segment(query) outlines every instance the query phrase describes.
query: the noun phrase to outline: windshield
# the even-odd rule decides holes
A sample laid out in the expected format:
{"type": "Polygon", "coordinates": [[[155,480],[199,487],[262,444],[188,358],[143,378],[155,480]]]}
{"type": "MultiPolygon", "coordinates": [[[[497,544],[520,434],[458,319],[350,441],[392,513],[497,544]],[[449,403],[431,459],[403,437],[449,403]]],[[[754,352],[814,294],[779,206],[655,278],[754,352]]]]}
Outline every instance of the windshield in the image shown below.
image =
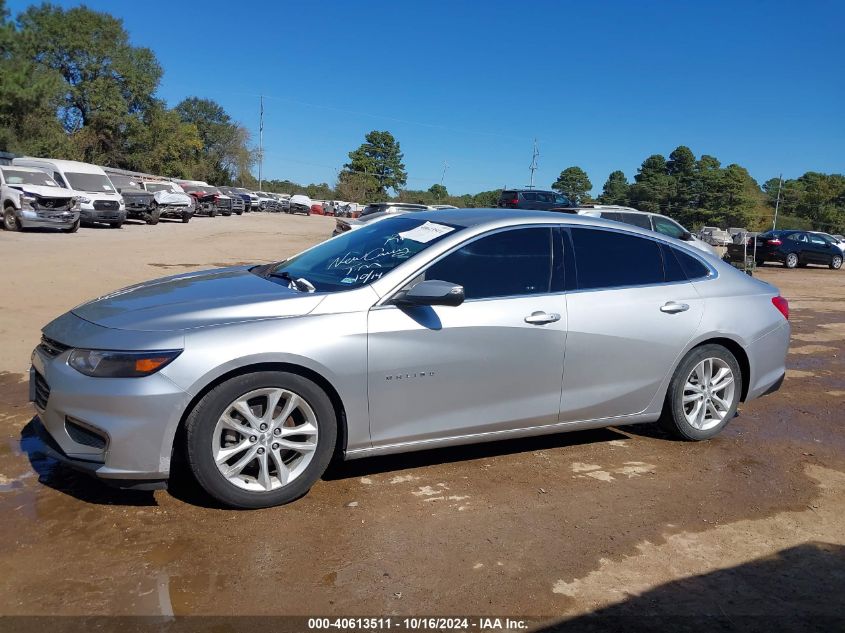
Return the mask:
{"type": "Polygon", "coordinates": [[[172,191],[171,185],[164,183],[146,183],[145,187],[146,187],[147,191],[155,193],[161,191],[172,191]]]}
{"type": "Polygon", "coordinates": [[[284,262],[252,269],[257,274],[270,278],[285,272],[292,279],[304,278],[320,292],[328,292],[346,290],[370,284],[449,234],[464,227],[402,216],[385,220],[356,230],[344,233],[284,262]]]}
{"type": "Polygon", "coordinates": [[[38,171],[25,171],[9,169],[2,170],[6,184],[13,185],[26,184],[53,187],[58,187],[58,184],[49,176],[46,173],[38,171]]]}
{"type": "Polygon", "coordinates": [[[109,177],[111,181],[114,186],[120,189],[127,188],[139,188],[137,183],[130,178],[125,176],[113,175],[109,177]]]}
{"type": "Polygon", "coordinates": [[[65,172],[65,176],[70,184],[71,188],[78,191],[114,193],[114,188],[111,182],[105,174],[65,172]]]}

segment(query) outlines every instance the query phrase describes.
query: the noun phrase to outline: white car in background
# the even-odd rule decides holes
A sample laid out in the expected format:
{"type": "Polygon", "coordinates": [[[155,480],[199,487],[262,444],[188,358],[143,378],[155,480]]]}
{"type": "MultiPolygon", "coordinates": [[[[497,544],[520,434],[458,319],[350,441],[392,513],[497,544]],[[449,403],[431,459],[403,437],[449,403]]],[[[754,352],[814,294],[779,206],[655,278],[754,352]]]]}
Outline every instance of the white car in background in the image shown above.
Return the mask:
{"type": "Polygon", "coordinates": [[[616,221],[650,230],[687,242],[692,246],[704,252],[717,255],[714,249],[704,241],[696,237],[684,227],[669,217],[659,214],[641,211],[628,207],[612,205],[596,205],[591,207],[579,208],[577,214],[616,221]]]}
{"type": "Polygon", "coordinates": [[[147,191],[153,194],[161,217],[173,217],[179,219],[184,223],[189,222],[194,213],[194,199],[186,193],[180,185],[171,181],[141,181],[140,186],[147,191]]]}
{"type": "Polygon", "coordinates": [[[76,232],[80,224],[79,203],[74,191],[61,187],[45,172],[32,168],[4,165],[0,169],[0,210],[3,214],[3,228],[9,231],[18,231],[25,228],[37,228],[46,227],[60,229],[66,232],[76,232]]]}

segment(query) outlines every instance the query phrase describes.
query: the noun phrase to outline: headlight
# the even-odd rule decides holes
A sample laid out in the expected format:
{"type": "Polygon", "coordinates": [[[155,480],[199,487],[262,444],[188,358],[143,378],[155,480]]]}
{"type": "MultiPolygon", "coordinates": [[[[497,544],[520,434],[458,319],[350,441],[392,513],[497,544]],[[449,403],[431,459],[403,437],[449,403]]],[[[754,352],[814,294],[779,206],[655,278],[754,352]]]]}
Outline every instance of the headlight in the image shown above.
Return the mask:
{"type": "Polygon", "coordinates": [[[34,204],[38,199],[34,196],[26,194],[22,194],[20,198],[22,208],[32,209],[34,204]]]}
{"type": "Polygon", "coordinates": [[[91,199],[87,197],[83,196],[81,196],[77,198],[79,203],[82,204],[89,204],[91,203],[91,199]]]}
{"type": "Polygon", "coordinates": [[[72,199],[71,210],[76,211],[80,210],[81,204],[83,198],[79,197],[75,197],[72,199]]]}
{"type": "Polygon", "coordinates": [[[127,378],[142,377],[150,375],[160,370],[181,354],[181,350],[171,350],[132,352],[74,349],[69,356],[68,364],[79,372],[92,377],[127,378]]]}

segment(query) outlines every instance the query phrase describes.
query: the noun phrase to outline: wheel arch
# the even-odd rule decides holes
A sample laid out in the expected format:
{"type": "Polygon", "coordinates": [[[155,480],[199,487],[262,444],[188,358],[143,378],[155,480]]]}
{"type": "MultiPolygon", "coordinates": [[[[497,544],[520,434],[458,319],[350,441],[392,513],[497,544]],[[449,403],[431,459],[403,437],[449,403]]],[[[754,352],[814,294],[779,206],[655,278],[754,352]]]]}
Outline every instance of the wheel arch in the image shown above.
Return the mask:
{"type": "Polygon", "coordinates": [[[698,342],[684,354],[682,358],[685,358],[688,354],[696,349],[705,345],[712,344],[719,345],[727,349],[733,354],[740,366],[742,380],[740,401],[744,402],[747,396],[750,384],[750,361],[747,353],[741,344],[735,340],[730,338],[717,336],[705,339],[698,342]]]}
{"type": "Polygon", "coordinates": [[[328,395],[337,418],[337,439],[335,449],[335,457],[344,453],[346,449],[348,434],[347,430],[346,409],[338,392],[329,380],[325,376],[314,370],[295,363],[269,361],[271,362],[257,362],[234,368],[216,377],[202,387],[190,401],[181,416],[176,430],[171,453],[171,473],[173,458],[184,449],[186,419],[197,404],[208,392],[224,382],[238,376],[263,371],[282,371],[294,374],[310,380],[317,384],[328,395]]]}

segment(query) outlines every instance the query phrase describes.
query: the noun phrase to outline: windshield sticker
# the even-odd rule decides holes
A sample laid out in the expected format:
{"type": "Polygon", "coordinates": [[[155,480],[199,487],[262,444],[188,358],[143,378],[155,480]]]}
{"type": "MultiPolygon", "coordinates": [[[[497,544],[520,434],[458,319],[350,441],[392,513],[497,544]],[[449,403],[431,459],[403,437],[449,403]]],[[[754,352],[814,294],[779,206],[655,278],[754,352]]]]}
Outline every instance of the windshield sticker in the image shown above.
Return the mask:
{"type": "Polygon", "coordinates": [[[455,230],[453,227],[427,221],[425,223],[413,229],[398,234],[400,238],[410,240],[421,243],[427,243],[439,237],[455,230]]]}

